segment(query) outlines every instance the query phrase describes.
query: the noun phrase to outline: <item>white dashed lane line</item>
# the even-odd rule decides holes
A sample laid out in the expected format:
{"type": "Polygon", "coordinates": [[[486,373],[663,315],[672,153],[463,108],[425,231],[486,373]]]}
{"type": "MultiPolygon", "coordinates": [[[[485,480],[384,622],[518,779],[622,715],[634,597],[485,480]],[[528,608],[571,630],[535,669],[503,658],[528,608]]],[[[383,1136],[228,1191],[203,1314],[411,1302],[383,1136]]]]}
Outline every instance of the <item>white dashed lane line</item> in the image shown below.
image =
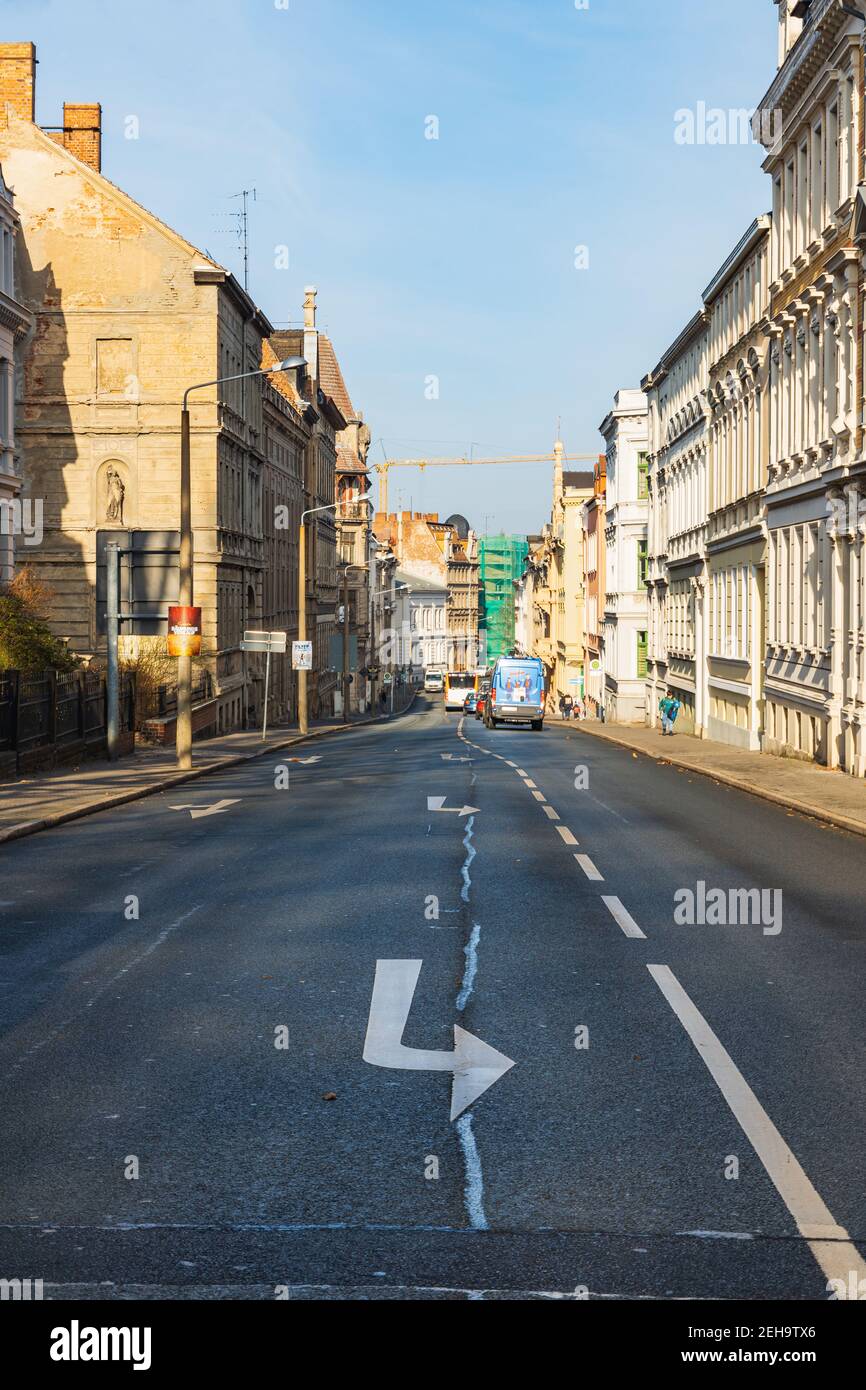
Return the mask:
{"type": "Polygon", "coordinates": [[[540,791],[536,790],[532,792],[534,799],[540,803],[545,803],[546,799],[540,791]]]}
{"type": "Polygon", "coordinates": [[[533,781],[527,777],[523,779],[525,785],[528,789],[533,790],[537,789],[537,784],[533,781]]]}
{"type": "Polygon", "coordinates": [[[549,805],[545,804],[543,808],[545,813],[551,821],[559,821],[558,813],[549,805]]]}
{"type": "Polygon", "coordinates": [[[603,876],[598,870],[589,856],[584,854],[576,854],[574,857],[590,881],[603,882],[604,880],[603,876]]]}
{"type": "Polygon", "coordinates": [[[626,936],[635,939],[646,939],[645,935],[617,896],[603,896],[602,900],[626,936]]]}
{"type": "Polygon", "coordinates": [[[580,843],[570,830],[566,827],[557,824],[557,830],[565,844],[572,846],[576,846],[580,843]]]}

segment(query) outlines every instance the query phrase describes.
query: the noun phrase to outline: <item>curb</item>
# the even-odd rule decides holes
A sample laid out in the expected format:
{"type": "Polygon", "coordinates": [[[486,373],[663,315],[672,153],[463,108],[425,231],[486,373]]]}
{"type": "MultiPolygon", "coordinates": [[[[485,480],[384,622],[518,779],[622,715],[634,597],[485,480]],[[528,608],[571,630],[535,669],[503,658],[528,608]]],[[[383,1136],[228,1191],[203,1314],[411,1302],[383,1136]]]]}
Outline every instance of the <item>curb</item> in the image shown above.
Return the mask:
{"type": "Polygon", "coordinates": [[[825,810],[740,779],[728,773],[713,770],[687,762],[680,758],[645,749],[608,733],[584,728],[584,720],[569,726],[557,720],[554,727],[573,727],[592,738],[597,738],[628,750],[636,754],[704,777],[814,819],[862,837],[866,837],[866,823],[854,820],[840,813],[825,810]]]}
{"type": "MultiPolygon", "coordinates": [[[[332,735],[389,721],[390,716],[377,716],[349,724],[330,727],[303,735],[296,735],[253,752],[229,756],[198,769],[167,775],[154,784],[104,797],[99,801],[0,830],[0,845],[144,798],[202,778],[213,773],[233,768],[285,749],[332,735]]],[[[412,708],[417,694],[415,691],[406,708],[393,718],[398,719],[412,708]]]]}

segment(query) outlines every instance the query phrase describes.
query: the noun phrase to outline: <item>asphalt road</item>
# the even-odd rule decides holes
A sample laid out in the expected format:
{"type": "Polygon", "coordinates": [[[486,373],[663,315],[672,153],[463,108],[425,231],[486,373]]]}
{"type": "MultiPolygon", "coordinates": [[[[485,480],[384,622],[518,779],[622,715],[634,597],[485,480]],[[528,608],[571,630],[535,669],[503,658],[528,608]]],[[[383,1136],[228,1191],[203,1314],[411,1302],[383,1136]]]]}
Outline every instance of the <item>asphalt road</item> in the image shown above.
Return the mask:
{"type": "Polygon", "coordinates": [[[44,1278],[46,1297],[319,1298],[669,1297],[827,1299],[829,1279],[866,1278],[866,1190],[863,1149],[866,858],[861,840],[569,729],[487,731],[423,700],[404,718],[333,737],[284,765],[271,758],[3,847],[0,856],[0,1277],[44,1278]],[[678,924],[674,896],[703,882],[709,890],[775,889],[760,922],[678,924]],[[453,1122],[450,1118],[456,1024],[513,1063],[453,1122]],[[375,1019],[411,1069],[363,1060],[378,962],[420,961],[416,989],[383,997],[375,1019]],[[402,1047],[436,1054],[429,1069],[398,1048],[402,1047]],[[227,802],[215,815],[189,813],[227,802]]]}

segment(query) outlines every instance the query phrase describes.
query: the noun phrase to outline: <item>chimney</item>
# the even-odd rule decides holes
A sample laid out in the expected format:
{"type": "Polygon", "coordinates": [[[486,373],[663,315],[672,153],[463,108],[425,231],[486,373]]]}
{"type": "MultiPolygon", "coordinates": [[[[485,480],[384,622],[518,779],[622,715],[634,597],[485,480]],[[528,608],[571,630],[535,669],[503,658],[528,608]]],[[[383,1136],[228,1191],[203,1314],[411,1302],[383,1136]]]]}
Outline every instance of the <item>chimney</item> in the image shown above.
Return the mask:
{"type": "Polygon", "coordinates": [[[305,290],[304,307],[304,322],[303,355],[307,362],[307,374],[314,384],[313,393],[313,400],[315,405],[315,390],[318,384],[319,372],[318,335],[316,328],[316,308],[317,290],[315,286],[307,286],[305,290]]]}
{"type": "Polygon", "coordinates": [[[35,121],[35,80],[36,50],[34,43],[0,43],[0,129],[7,126],[7,106],[12,107],[17,117],[31,121],[35,121]]]}
{"type": "Polygon", "coordinates": [[[101,117],[102,113],[100,104],[78,104],[64,103],[63,116],[63,145],[72,154],[97,172],[101,172],[101,117]]]}

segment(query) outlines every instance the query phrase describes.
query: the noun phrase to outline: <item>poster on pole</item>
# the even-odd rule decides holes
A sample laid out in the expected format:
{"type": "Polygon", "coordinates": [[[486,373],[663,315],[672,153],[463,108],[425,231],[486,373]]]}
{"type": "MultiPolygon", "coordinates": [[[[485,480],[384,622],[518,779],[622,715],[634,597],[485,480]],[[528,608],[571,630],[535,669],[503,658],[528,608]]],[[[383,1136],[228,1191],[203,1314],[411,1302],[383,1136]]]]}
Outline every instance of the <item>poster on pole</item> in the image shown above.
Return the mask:
{"type": "Polygon", "coordinates": [[[201,654],[201,607],[170,606],[168,610],[167,654],[173,657],[193,657],[201,654]]]}
{"type": "Polygon", "coordinates": [[[296,670],[312,671],[312,649],[313,645],[311,641],[296,641],[292,643],[292,668],[296,670]]]}

